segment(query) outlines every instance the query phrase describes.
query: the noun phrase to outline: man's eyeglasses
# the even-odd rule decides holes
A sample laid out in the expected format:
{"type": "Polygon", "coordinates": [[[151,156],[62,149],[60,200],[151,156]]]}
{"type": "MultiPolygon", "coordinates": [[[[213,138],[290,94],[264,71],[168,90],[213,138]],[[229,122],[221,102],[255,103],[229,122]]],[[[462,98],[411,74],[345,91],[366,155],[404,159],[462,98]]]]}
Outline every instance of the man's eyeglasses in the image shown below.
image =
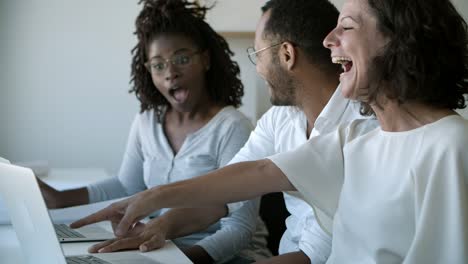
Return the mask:
{"type": "Polygon", "coordinates": [[[183,53],[174,55],[170,58],[166,59],[160,58],[154,58],[145,63],[144,64],[147,69],[152,75],[157,75],[155,76],[161,75],[164,73],[169,66],[169,62],[170,63],[175,66],[181,68],[185,68],[191,65],[191,64],[193,60],[193,56],[198,54],[202,52],[200,51],[194,51],[196,52],[188,53],[183,53]]]}
{"type": "Polygon", "coordinates": [[[249,58],[250,62],[251,61],[255,66],[257,62],[257,54],[261,52],[271,48],[282,44],[283,43],[278,43],[276,44],[262,48],[256,51],[254,47],[251,47],[247,48],[247,54],[249,58]]]}

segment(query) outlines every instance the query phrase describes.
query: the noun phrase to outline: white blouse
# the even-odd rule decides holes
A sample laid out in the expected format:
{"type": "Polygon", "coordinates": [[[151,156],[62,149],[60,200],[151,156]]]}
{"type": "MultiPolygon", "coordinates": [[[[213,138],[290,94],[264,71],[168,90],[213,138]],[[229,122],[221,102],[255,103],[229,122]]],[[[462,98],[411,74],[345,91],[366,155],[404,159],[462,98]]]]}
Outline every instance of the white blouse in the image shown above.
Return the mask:
{"type": "Polygon", "coordinates": [[[453,115],[416,129],[404,132],[386,132],[378,128],[372,129],[372,121],[357,121],[332,133],[314,138],[295,151],[274,156],[270,158],[285,174],[291,182],[304,196],[308,202],[321,210],[327,216],[333,219],[332,253],[327,263],[457,263],[464,264],[468,263],[468,121],[457,115],[453,115]]]}

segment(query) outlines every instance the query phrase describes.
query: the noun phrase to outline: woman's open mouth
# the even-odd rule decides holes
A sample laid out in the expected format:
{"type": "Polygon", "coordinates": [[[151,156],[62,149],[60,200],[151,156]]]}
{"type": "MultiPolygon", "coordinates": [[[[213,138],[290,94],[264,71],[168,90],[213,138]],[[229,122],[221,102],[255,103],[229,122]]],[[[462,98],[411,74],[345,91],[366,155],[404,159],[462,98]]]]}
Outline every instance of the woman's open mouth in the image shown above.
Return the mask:
{"type": "Polygon", "coordinates": [[[181,103],[185,101],[186,101],[187,98],[189,93],[188,90],[179,86],[174,86],[169,89],[169,93],[177,102],[181,103]]]}
{"type": "Polygon", "coordinates": [[[350,71],[353,65],[353,63],[351,59],[346,57],[338,56],[336,57],[332,57],[332,62],[336,64],[341,64],[342,66],[343,72],[342,74],[346,73],[350,71]]]}

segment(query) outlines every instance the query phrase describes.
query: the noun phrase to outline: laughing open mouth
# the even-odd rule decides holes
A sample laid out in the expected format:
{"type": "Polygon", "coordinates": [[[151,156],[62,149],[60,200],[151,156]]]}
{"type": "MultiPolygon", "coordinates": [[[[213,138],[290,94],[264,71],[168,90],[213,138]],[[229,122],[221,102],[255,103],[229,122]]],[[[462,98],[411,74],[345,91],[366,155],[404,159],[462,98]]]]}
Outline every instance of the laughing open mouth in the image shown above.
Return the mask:
{"type": "Polygon", "coordinates": [[[342,56],[338,57],[332,57],[332,62],[336,64],[340,64],[342,65],[343,73],[346,73],[350,71],[353,65],[353,63],[351,59],[346,57],[341,57],[342,56]]]}

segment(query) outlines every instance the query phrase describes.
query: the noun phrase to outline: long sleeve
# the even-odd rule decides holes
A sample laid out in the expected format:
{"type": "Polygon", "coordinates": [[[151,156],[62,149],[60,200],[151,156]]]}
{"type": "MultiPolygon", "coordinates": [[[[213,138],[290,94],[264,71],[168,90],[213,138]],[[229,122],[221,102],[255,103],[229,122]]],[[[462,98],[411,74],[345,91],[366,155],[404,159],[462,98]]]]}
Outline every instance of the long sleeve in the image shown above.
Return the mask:
{"type": "Polygon", "coordinates": [[[248,246],[256,229],[257,217],[258,217],[259,199],[246,201],[242,207],[231,215],[220,220],[221,228],[212,235],[205,238],[196,244],[205,249],[210,256],[216,261],[222,261],[231,257],[248,246]]]}
{"type": "Polygon", "coordinates": [[[245,144],[235,156],[230,160],[228,164],[232,164],[240,162],[256,160],[275,154],[275,143],[273,118],[274,116],[268,112],[258,121],[256,126],[254,130],[250,135],[247,142],[245,144]]]}
{"type": "MultiPolygon", "coordinates": [[[[284,107],[272,107],[257,123],[255,130],[251,134],[248,141],[235,157],[230,162],[230,164],[246,161],[261,159],[275,154],[279,152],[292,149],[299,144],[306,141],[305,127],[305,117],[301,113],[295,112],[297,110],[284,107]]],[[[317,223],[313,213],[312,208],[300,199],[294,197],[289,194],[285,194],[285,198],[292,203],[288,208],[295,216],[288,219],[288,235],[282,238],[280,246],[280,250],[282,254],[301,250],[306,254],[313,263],[325,263],[330,253],[331,247],[331,237],[323,231],[317,223]]],[[[231,213],[235,212],[243,207],[244,202],[236,202],[228,205],[231,213]]]]}
{"type": "Polygon", "coordinates": [[[307,202],[316,209],[317,217],[320,222],[327,231],[331,233],[332,227],[332,219],[338,204],[338,199],[343,181],[343,168],[344,164],[342,151],[343,137],[337,132],[314,138],[295,150],[284,153],[277,154],[269,158],[288,178],[296,188],[304,197],[307,202]],[[323,178],[322,175],[328,175],[323,178]]]}
{"type": "MultiPolygon", "coordinates": [[[[274,131],[273,118],[272,110],[269,110],[257,123],[256,127],[249,136],[248,140],[239,152],[230,160],[228,164],[232,164],[240,162],[258,160],[274,154],[275,153],[274,138],[274,131]]],[[[231,203],[227,205],[230,214],[243,207],[244,201],[240,201],[242,202],[231,203]]]]}
{"type": "Polygon", "coordinates": [[[377,124],[374,120],[358,120],[347,126],[342,126],[335,131],[327,134],[312,138],[305,144],[291,151],[274,155],[269,158],[288,178],[305,199],[315,210],[317,220],[323,229],[332,234],[333,218],[337,208],[342,186],[344,181],[344,158],[343,149],[347,142],[375,128],[377,124]]]}
{"type": "Polygon", "coordinates": [[[143,155],[141,151],[141,145],[142,145],[139,134],[139,125],[141,121],[140,117],[138,114],[133,121],[127,142],[126,150],[121,165],[118,176],[92,184],[87,187],[88,190],[90,203],[119,198],[135,194],[146,189],[146,186],[143,180],[143,155]]]}
{"type": "MultiPolygon", "coordinates": [[[[261,159],[284,151],[292,150],[307,140],[306,133],[306,118],[304,114],[295,109],[287,107],[272,107],[258,122],[247,143],[233,159],[230,163],[261,159]]],[[[291,215],[286,220],[287,229],[281,240],[279,248],[279,253],[284,254],[301,250],[312,262],[318,264],[326,262],[331,250],[331,237],[326,232],[322,230],[318,224],[312,209],[307,203],[297,196],[296,192],[284,193],[286,206],[291,215]]],[[[239,202],[228,204],[230,212],[234,212],[240,208],[242,208],[243,202],[239,202]]]]}
{"type": "Polygon", "coordinates": [[[305,222],[301,230],[301,235],[298,246],[301,251],[310,259],[311,263],[316,264],[322,264],[326,262],[331,252],[332,239],[329,235],[325,233],[317,223],[317,221],[313,213],[310,213],[305,216],[305,222]]]}
{"type": "Polygon", "coordinates": [[[250,122],[246,119],[242,119],[232,123],[230,128],[223,137],[219,145],[218,154],[218,167],[220,168],[227,165],[239,151],[244,145],[248,139],[250,134],[252,130],[252,126],[250,122]]]}
{"type": "MultiPolygon", "coordinates": [[[[217,261],[221,261],[232,256],[248,246],[256,227],[259,205],[259,199],[247,201],[243,207],[227,217],[220,220],[221,228],[213,234],[203,239],[196,244],[204,248],[211,257],[217,261]]],[[[219,150],[218,161],[219,167],[225,166],[246,142],[252,128],[251,124],[246,122],[248,120],[242,120],[239,122],[234,122],[231,127],[227,132],[220,143],[219,150]]]]}

